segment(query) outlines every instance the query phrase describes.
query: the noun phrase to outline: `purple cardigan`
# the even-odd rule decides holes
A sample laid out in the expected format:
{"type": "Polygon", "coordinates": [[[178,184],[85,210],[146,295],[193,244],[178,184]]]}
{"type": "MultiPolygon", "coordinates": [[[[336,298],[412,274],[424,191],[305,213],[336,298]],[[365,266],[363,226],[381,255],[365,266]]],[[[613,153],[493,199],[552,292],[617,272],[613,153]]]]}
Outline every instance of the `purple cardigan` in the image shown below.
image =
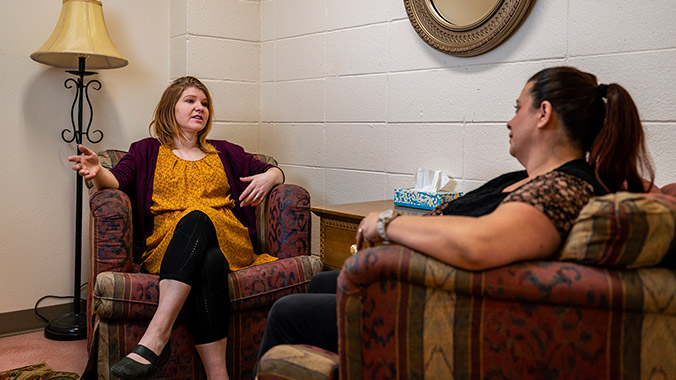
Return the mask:
{"type": "MultiPolygon", "coordinates": [[[[134,209],[133,234],[134,244],[133,248],[134,262],[139,263],[142,255],[146,248],[145,241],[153,232],[153,217],[150,210],[152,203],[153,183],[160,143],[157,139],[149,137],[131,144],[128,152],[111,171],[119,183],[119,189],[125,192],[130,198],[134,209]]],[[[233,213],[242,224],[248,228],[251,241],[257,253],[258,249],[256,242],[256,224],[255,209],[250,206],[240,207],[239,196],[249,183],[240,181],[239,178],[262,173],[275,166],[264,163],[245,151],[241,146],[222,140],[208,140],[218,151],[230,185],[232,198],[235,204],[233,213]]]]}

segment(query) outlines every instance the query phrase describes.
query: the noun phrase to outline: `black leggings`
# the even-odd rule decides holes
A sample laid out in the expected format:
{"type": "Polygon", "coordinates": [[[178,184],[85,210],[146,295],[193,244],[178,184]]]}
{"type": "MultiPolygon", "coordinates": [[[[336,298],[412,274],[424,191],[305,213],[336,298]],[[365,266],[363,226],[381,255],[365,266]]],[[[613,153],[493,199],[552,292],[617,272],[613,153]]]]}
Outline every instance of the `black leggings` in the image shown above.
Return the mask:
{"type": "MultiPolygon", "coordinates": [[[[338,340],[336,308],[337,304],[336,299],[337,279],[339,271],[321,272],[313,278],[309,285],[307,294],[295,294],[284,296],[274,303],[267,318],[264,334],[258,354],[258,360],[270,349],[276,345],[287,344],[306,344],[318,347],[336,353],[338,340]]],[[[256,375],[258,363],[257,361],[252,377],[252,380],[256,375]]]]}
{"type": "Polygon", "coordinates": [[[228,327],[230,316],[230,307],[228,285],[229,264],[219,248],[215,230],[213,224],[207,215],[199,211],[193,211],[180,220],[163,258],[160,270],[160,280],[170,279],[182,282],[192,287],[183,307],[184,313],[195,344],[202,344],[214,342],[227,337],[228,327]]]}

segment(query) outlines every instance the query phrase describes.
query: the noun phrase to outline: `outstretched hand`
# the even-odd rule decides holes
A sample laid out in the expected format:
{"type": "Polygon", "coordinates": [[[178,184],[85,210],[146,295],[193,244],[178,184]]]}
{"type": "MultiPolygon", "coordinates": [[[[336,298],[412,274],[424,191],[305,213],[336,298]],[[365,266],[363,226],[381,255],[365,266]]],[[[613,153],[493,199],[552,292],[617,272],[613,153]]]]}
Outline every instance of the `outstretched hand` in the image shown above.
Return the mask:
{"type": "Polygon", "coordinates": [[[249,184],[239,197],[240,205],[243,206],[258,206],[265,198],[272,187],[282,182],[283,177],[281,171],[276,168],[271,168],[265,172],[251,176],[245,177],[241,177],[240,180],[244,182],[249,182],[249,184]]]}
{"type": "Polygon", "coordinates": [[[76,171],[81,176],[88,180],[93,179],[98,174],[102,167],[99,162],[98,157],[95,152],[92,151],[83,145],[78,145],[78,149],[83,154],[79,155],[68,156],[68,160],[74,163],[72,169],[76,171]]]}

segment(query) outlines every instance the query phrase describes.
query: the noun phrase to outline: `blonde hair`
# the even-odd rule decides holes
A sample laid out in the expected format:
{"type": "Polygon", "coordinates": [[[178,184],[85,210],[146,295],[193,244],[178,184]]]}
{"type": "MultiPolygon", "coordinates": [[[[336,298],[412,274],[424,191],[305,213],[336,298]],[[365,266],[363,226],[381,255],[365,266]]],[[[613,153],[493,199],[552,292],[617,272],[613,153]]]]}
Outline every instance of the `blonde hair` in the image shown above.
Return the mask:
{"type": "Polygon", "coordinates": [[[185,135],[178,125],[175,115],[175,106],[184,90],[193,87],[203,92],[207,99],[207,108],[209,112],[209,116],[205,126],[197,135],[197,145],[204,153],[217,153],[217,151],[208,147],[206,141],[206,136],[211,131],[213,116],[213,105],[211,96],[206,86],[196,78],[191,76],[185,76],[175,80],[165,89],[159,102],[155,109],[154,117],[149,126],[149,131],[159,140],[161,144],[166,145],[174,149],[178,148],[173,141],[175,137],[185,138],[185,135]]]}

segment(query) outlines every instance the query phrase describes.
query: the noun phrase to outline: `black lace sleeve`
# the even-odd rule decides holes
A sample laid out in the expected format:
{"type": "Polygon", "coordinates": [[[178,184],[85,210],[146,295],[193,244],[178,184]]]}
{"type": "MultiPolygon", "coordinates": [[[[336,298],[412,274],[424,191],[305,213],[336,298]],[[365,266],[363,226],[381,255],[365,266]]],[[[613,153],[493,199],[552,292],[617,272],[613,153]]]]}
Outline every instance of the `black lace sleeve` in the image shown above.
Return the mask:
{"type": "Polygon", "coordinates": [[[567,236],[574,221],[583,207],[588,203],[594,193],[593,186],[579,177],[559,171],[552,171],[536,178],[515,190],[504,199],[502,203],[513,202],[522,202],[533,206],[547,216],[552,222],[560,234],[563,241],[567,236]]]}

